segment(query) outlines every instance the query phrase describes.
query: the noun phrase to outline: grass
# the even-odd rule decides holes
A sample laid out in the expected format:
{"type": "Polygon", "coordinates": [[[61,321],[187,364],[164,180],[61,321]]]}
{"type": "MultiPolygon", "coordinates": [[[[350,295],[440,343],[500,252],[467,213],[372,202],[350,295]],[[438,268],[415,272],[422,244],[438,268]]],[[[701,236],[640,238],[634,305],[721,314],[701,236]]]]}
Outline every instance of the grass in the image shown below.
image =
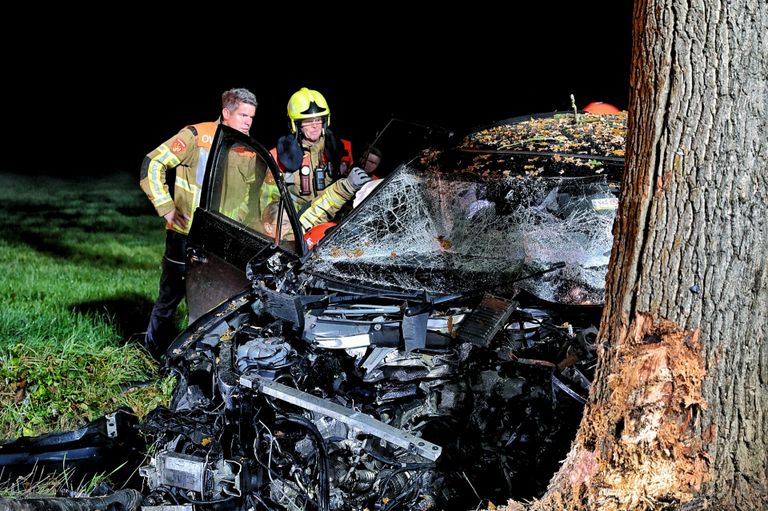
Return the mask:
{"type": "Polygon", "coordinates": [[[169,385],[167,381],[123,391],[132,382],[158,380],[157,366],[140,344],[157,290],[164,239],[162,224],[138,186],[138,177],[124,174],[67,179],[0,173],[0,438],[6,439],[74,429],[125,404],[141,416],[168,398],[169,385]]]}
{"type": "MultiPolygon", "coordinates": [[[[0,498],[31,498],[38,497],[55,496],[59,490],[63,488],[70,489],[72,485],[69,480],[72,471],[65,470],[57,473],[49,473],[42,475],[37,474],[33,472],[26,476],[10,481],[4,481],[0,486],[0,498]]],[[[97,476],[87,481],[76,488],[77,493],[87,497],[102,482],[106,482],[107,478],[104,476],[97,476]]]]}

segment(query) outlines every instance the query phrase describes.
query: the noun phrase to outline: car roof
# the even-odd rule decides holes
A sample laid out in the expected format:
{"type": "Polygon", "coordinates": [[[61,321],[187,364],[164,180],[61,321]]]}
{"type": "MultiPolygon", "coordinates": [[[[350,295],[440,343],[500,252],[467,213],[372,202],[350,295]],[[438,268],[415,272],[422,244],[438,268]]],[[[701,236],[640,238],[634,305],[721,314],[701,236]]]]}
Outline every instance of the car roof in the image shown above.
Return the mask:
{"type": "Polygon", "coordinates": [[[623,169],[625,151],[627,112],[608,115],[579,114],[551,112],[507,119],[488,126],[474,128],[453,147],[425,150],[417,160],[417,165],[436,172],[451,172],[474,173],[487,178],[486,172],[491,169],[506,170],[508,175],[514,173],[530,176],[587,177],[607,172],[617,177],[623,169]]]}

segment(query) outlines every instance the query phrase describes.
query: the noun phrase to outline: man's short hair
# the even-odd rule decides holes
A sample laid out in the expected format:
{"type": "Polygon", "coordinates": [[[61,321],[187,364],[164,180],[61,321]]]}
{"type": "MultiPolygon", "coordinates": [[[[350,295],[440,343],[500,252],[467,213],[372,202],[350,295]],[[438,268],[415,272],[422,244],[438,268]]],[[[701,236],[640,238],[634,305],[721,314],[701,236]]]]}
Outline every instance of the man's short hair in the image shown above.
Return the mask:
{"type": "Polygon", "coordinates": [[[235,111],[239,105],[243,103],[252,105],[256,108],[258,105],[256,96],[248,90],[244,88],[233,88],[222,93],[222,108],[225,108],[231,112],[235,111]]]}

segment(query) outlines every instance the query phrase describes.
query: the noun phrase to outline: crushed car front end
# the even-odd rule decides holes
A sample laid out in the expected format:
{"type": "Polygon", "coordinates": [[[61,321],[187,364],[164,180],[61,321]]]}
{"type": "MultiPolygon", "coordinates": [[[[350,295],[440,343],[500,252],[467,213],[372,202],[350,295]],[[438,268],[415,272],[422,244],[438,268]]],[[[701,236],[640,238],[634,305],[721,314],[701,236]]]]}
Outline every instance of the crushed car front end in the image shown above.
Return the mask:
{"type": "Polygon", "coordinates": [[[167,362],[181,377],[170,410],[160,410],[147,424],[159,450],[152,463],[142,469],[152,490],[149,502],[239,503],[282,509],[433,509],[474,506],[478,501],[531,496],[543,490],[575,432],[594,369],[596,336],[607,268],[621,154],[565,153],[544,136],[549,151],[527,146],[493,147],[492,140],[516,144],[503,125],[468,136],[457,148],[425,152],[399,169],[297,266],[294,258],[278,252],[248,264],[251,287],[199,319],[172,345],[167,362]],[[187,467],[171,477],[168,465],[187,467]]]}

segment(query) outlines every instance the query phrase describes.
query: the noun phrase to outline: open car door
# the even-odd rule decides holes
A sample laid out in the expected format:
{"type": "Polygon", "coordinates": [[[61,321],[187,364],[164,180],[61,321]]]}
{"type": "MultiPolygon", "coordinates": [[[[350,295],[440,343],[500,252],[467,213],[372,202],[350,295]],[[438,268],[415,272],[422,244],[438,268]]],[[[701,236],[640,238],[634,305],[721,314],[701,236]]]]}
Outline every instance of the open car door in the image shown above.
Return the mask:
{"type": "Polygon", "coordinates": [[[220,125],[216,133],[207,166],[200,204],[194,213],[194,220],[188,239],[186,288],[190,323],[201,315],[247,286],[246,269],[249,262],[265,261],[277,251],[299,258],[307,251],[295,208],[285,206],[291,203],[280,172],[268,151],[255,140],[225,125],[220,125]],[[281,222],[277,222],[278,231],[273,239],[266,235],[261,222],[261,212],[267,204],[261,204],[266,175],[271,172],[280,195],[281,215],[288,215],[294,235],[288,240],[280,230],[281,222]]]}

